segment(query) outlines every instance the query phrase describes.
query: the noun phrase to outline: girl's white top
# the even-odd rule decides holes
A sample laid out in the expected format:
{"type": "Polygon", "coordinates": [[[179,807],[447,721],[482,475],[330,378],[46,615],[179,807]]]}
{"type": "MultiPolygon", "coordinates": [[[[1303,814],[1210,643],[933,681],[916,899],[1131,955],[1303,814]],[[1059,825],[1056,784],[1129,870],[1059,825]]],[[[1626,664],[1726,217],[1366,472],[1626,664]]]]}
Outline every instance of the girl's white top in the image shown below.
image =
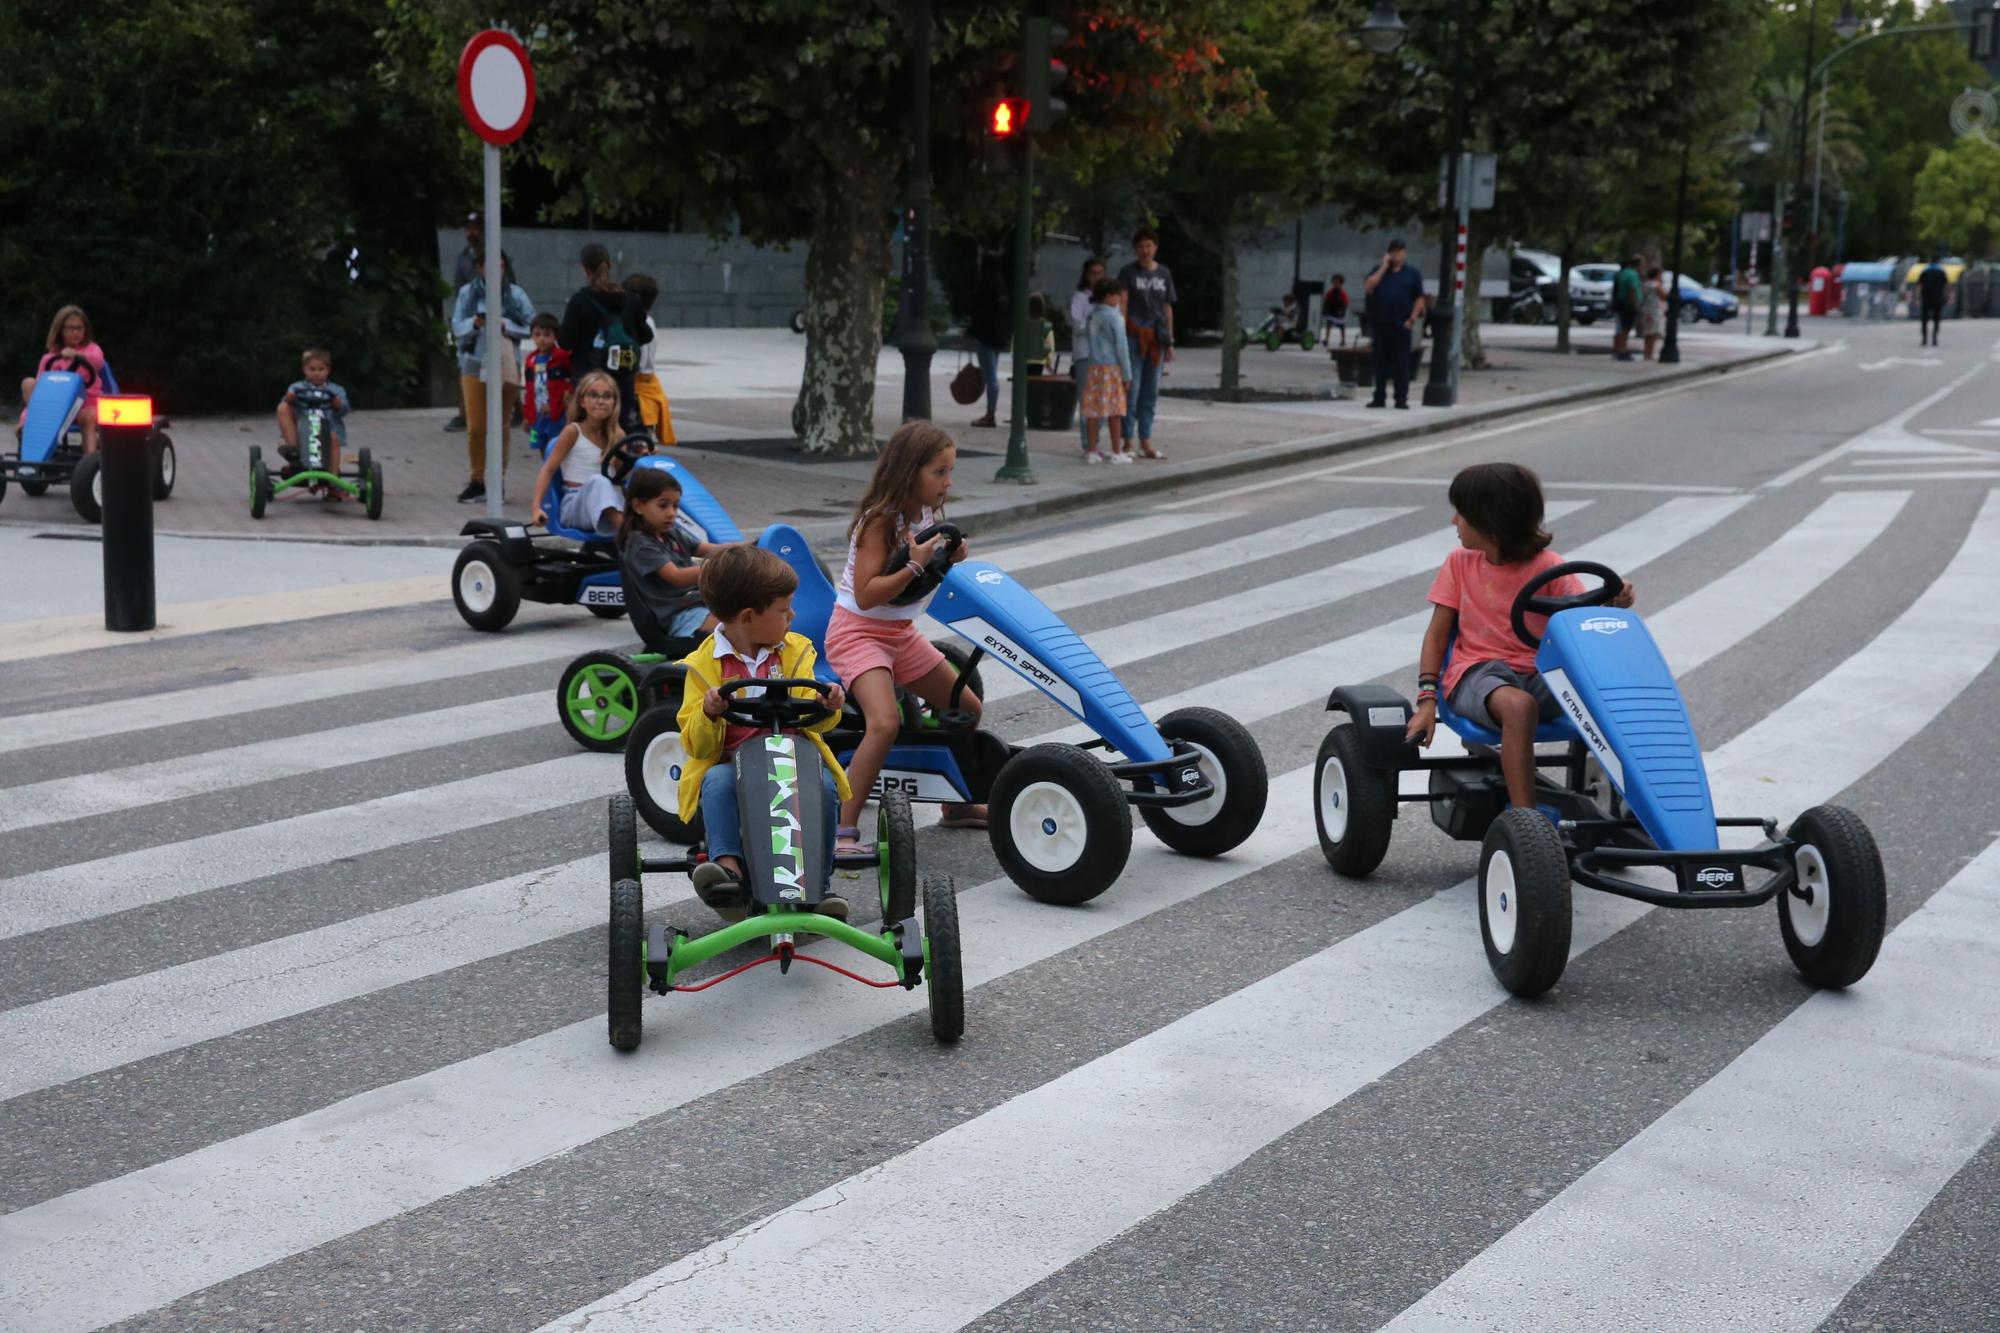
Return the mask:
{"type": "MultiPolygon", "coordinates": [[[[930,600],[929,596],[908,605],[883,604],[871,609],[861,609],[855,597],[856,570],[859,528],[851,539],[847,561],[839,583],[836,601],[837,606],[859,616],[880,621],[913,621],[923,614],[930,600]]],[[[901,514],[897,514],[897,524],[889,543],[891,556],[897,545],[908,540],[914,532],[920,532],[937,521],[933,509],[925,505],[914,525],[901,514]]]]}
{"type": "Polygon", "coordinates": [[[589,438],[578,423],[576,439],[564,458],[561,467],[561,476],[565,483],[574,486],[584,485],[591,478],[600,474],[603,450],[589,438]]]}

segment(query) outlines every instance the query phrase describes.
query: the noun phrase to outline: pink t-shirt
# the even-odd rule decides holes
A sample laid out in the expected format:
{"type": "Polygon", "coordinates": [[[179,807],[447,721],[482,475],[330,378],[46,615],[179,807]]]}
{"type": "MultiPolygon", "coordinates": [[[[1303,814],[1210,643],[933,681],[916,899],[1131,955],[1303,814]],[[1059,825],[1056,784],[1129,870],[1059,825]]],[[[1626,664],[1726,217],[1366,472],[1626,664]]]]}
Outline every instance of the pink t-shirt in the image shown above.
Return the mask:
{"type": "MultiPolygon", "coordinates": [[[[1561,555],[1547,549],[1527,560],[1510,564],[1492,564],[1479,552],[1462,547],[1449,553],[1426,598],[1430,602],[1457,612],[1457,640],[1444,675],[1441,692],[1448,699],[1464,673],[1479,662],[1499,660],[1518,671],[1533,671],[1536,654],[1513,633],[1510,616],[1516,595],[1533,577],[1563,561],[1561,555]]],[[[1570,574],[1545,587],[1539,595],[1554,597],[1578,594],[1586,590],[1580,579],[1570,574]]],[[[1546,623],[1546,617],[1531,614],[1526,618],[1529,629],[1539,634],[1546,623]]]]}
{"type": "Polygon", "coordinates": [[[69,359],[73,356],[81,359],[90,365],[94,373],[90,376],[86,396],[87,400],[94,400],[103,396],[104,388],[102,383],[105,360],[101,348],[92,342],[75,348],[64,347],[61,351],[44,354],[38,366],[38,374],[52,368],[69,368],[69,359]]]}

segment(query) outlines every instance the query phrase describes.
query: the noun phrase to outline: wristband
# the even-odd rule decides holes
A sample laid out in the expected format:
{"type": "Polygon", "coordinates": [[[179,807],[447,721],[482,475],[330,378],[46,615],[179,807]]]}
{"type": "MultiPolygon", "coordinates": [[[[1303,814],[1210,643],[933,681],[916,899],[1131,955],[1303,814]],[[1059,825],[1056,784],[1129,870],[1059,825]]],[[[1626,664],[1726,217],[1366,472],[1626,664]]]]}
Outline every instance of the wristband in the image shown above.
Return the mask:
{"type": "Polygon", "coordinates": [[[906,569],[913,577],[913,579],[919,579],[924,576],[924,568],[912,560],[906,564],[906,569]]]}

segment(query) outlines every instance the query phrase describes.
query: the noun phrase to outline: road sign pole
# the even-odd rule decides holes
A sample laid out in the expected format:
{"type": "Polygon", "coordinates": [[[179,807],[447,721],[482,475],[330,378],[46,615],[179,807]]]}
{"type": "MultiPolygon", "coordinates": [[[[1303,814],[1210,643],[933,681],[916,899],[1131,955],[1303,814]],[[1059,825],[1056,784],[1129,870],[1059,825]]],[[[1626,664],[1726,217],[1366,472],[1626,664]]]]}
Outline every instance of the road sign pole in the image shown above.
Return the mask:
{"type": "Polygon", "coordinates": [[[507,424],[503,414],[504,365],[501,358],[515,353],[504,335],[505,292],[502,259],[500,213],[500,148],[488,142],[483,149],[484,195],[486,322],[485,355],[481,369],[484,377],[487,473],[486,508],[488,517],[497,522],[502,518],[505,469],[504,441],[507,424]]]}

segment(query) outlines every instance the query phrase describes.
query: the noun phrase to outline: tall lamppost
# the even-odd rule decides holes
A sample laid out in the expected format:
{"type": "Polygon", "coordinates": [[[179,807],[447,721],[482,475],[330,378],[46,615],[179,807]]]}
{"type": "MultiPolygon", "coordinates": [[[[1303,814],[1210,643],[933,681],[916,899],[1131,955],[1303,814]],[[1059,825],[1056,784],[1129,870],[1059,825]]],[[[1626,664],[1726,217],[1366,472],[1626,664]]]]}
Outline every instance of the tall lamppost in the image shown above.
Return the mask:
{"type": "Polygon", "coordinates": [[[904,359],[903,421],[931,418],[930,367],[937,345],[928,319],[928,227],[930,204],[929,142],[930,138],[930,66],[931,0],[906,0],[906,16],[909,28],[911,93],[910,126],[911,149],[907,200],[903,216],[904,240],[899,307],[894,339],[904,359]]]}
{"type": "MultiPolygon", "coordinates": [[[[1691,142],[1684,142],[1678,185],[1671,270],[1674,276],[1673,288],[1669,294],[1668,321],[1659,359],[1662,364],[1677,364],[1680,360],[1678,337],[1682,299],[1681,293],[1685,216],[1691,142]]],[[[1763,155],[1771,147],[1767,122],[1761,110],[1759,122],[1747,141],[1748,150],[1754,155],[1763,155]]]]}
{"type": "MultiPolygon", "coordinates": [[[[1811,0],[1808,15],[1807,39],[1804,64],[1805,73],[1795,119],[1795,152],[1796,162],[1793,180],[1802,185],[1806,172],[1806,133],[1809,111],[1810,86],[1815,65],[1814,57],[1817,28],[1816,20],[1818,0],[1811,0]]],[[[1787,274],[1788,310],[1784,336],[1795,339],[1801,335],[1798,319],[1799,269],[1806,264],[1806,250],[1801,238],[1788,234],[1785,238],[1791,245],[1793,261],[1787,274]]],[[[1796,232],[1797,228],[1787,228],[1787,232],[1796,232]]]]}
{"type": "MultiPolygon", "coordinates": [[[[1457,359],[1455,285],[1458,256],[1459,166],[1466,130],[1466,105],[1460,82],[1454,77],[1464,64],[1464,0],[1449,0],[1447,17],[1452,26],[1452,54],[1447,74],[1448,101],[1445,152],[1445,197],[1441,227],[1442,239],[1437,298],[1430,309],[1433,334],[1431,367],[1422,398],[1426,406],[1455,406],[1458,368],[1457,359]]],[[[1360,28],[1361,41],[1374,53],[1386,55],[1400,48],[1409,30],[1401,18],[1395,0],[1376,0],[1370,15],[1360,28]]]]}

